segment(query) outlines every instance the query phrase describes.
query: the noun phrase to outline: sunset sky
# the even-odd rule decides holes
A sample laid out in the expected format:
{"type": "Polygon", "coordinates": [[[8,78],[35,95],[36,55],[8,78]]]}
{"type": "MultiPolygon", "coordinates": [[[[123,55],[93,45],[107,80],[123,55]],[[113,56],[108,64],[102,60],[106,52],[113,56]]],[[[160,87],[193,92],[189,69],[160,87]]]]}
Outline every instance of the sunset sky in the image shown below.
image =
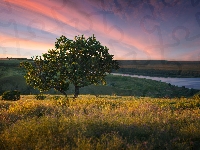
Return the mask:
{"type": "Polygon", "coordinates": [[[54,49],[54,44],[57,38],[63,35],[70,39],[74,39],[74,36],[83,34],[87,37],[92,36],[93,33],[101,43],[109,48],[109,53],[115,55],[114,59],[135,60],[185,60],[200,61],[200,0],[0,0],[0,58],[11,57],[24,57],[29,58],[36,55],[41,55],[50,49],[54,49]]]}

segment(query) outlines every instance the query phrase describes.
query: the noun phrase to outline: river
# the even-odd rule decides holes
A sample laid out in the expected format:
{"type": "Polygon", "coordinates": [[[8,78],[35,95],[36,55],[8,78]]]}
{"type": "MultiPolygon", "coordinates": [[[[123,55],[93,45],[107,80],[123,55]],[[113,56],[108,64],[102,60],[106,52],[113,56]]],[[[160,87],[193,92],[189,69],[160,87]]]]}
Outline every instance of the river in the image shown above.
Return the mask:
{"type": "Polygon", "coordinates": [[[166,77],[168,78],[162,77],[153,77],[147,76],[133,75],[125,74],[115,73],[111,73],[114,75],[119,75],[133,77],[142,78],[154,80],[163,82],[167,83],[171,83],[169,84],[174,85],[180,87],[185,86],[187,88],[191,88],[200,90],[200,78],[174,78],[166,77]]]}

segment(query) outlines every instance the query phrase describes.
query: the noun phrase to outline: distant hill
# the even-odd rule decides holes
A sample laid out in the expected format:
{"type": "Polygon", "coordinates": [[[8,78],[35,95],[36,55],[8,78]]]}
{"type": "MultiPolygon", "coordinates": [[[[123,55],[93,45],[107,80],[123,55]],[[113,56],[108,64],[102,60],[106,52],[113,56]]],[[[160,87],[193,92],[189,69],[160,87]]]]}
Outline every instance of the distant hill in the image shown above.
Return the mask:
{"type": "Polygon", "coordinates": [[[129,74],[142,75],[147,76],[166,77],[200,77],[200,61],[177,61],[157,60],[118,60],[120,68],[119,70],[113,72],[129,74]]]}
{"type": "MultiPolygon", "coordinates": [[[[113,70],[114,73],[118,73],[131,74],[148,76],[165,77],[200,77],[200,61],[177,61],[157,60],[117,60],[121,69],[116,70],[118,71],[113,70]]],[[[0,66],[5,67],[9,66],[12,67],[19,67],[20,62],[23,61],[33,61],[32,59],[22,58],[0,58],[0,66]]]]}
{"type": "Polygon", "coordinates": [[[0,60],[31,60],[33,59],[23,58],[10,58],[6,57],[8,58],[0,58],[0,60]]]}
{"type": "MultiPolygon", "coordinates": [[[[113,70],[114,73],[118,73],[131,74],[148,76],[165,77],[200,77],[200,61],[177,61],[157,60],[117,60],[119,64],[120,68],[121,69],[115,70],[117,71],[113,70]]],[[[22,58],[0,58],[0,66],[3,67],[9,67],[7,66],[14,67],[19,67],[20,62],[23,61],[33,61],[32,59],[22,58]]],[[[0,75],[1,77],[1,72],[0,75]]]]}

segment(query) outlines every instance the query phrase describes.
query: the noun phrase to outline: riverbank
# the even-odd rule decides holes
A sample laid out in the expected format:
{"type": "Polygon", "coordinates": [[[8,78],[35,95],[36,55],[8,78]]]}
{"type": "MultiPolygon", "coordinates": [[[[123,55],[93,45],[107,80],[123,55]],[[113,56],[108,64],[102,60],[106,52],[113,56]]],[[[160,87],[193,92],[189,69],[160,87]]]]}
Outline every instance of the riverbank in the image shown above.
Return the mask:
{"type": "Polygon", "coordinates": [[[115,71],[112,72],[115,73],[119,73],[135,75],[139,75],[157,77],[167,77],[186,78],[200,78],[200,61],[176,61],[158,60],[118,60],[118,61],[120,68],[119,70],[115,71]]]}
{"type": "Polygon", "coordinates": [[[183,87],[191,89],[195,89],[200,90],[200,78],[178,78],[162,77],[152,77],[148,76],[136,75],[125,74],[117,73],[112,73],[113,75],[117,75],[126,76],[140,78],[145,79],[149,79],[157,81],[159,81],[171,84],[172,85],[178,86],[179,87],[183,87]]]}

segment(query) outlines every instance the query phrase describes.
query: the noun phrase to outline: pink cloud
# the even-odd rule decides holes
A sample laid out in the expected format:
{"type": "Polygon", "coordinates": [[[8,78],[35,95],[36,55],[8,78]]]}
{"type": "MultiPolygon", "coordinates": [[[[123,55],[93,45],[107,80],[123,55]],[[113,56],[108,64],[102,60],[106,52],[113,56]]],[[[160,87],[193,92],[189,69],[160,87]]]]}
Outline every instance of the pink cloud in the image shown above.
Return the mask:
{"type": "MultiPolygon", "coordinates": [[[[45,26],[49,26],[49,23],[52,25],[50,26],[53,27],[57,25],[57,28],[62,28],[62,25],[58,23],[60,23],[60,21],[66,25],[68,25],[77,29],[77,31],[82,29],[83,28],[88,28],[89,23],[90,25],[90,20],[87,19],[87,13],[84,14],[84,8],[81,9],[82,6],[77,3],[78,4],[75,4],[72,2],[67,3],[63,8],[59,9],[56,9],[60,7],[60,3],[59,3],[52,1],[48,1],[48,3],[43,4],[36,1],[27,1],[13,0],[11,1],[7,1],[13,6],[11,7],[22,11],[27,12],[33,16],[32,18],[28,18],[28,20],[33,21],[33,18],[36,18],[42,22],[43,19],[45,19],[45,26]],[[47,20],[49,18],[51,19],[51,24],[50,22],[50,20],[47,20]]],[[[27,18],[27,14],[19,14],[21,17],[26,18],[27,18]]]]}
{"type": "Polygon", "coordinates": [[[191,41],[186,41],[184,35],[184,31],[180,30],[176,31],[175,35],[180,41],[177,45],[172,37],[172,32],[174,28],[181,23],[188,28],[192,36],[197,34],[196,30],[199,24],[194,22],[195,17],[188,22],[186,22],[185,18],[179,16],[185,16],[186,12],[194,14],[197,10],[197,8],[192,9],[187,8],[184,2],[181,1],[172,7],[168,7],[164,3],[153,0],[147,1],[137,1],[107,0],[108,1],[102,0],[84,0],[80,3],[78,0],[68,1],[64,1],[60,0],[56,1],[42,1],[36,0],[32,1],[8,0],[5,2],[0,4],[0,7],[4,7],[2,15],[0,18],[0,25],[6,30],[1,33],[0,44],[5,47],[11,46],[16,48],[21,47],[21,48],[32,47],[36,49],[42,49],[46,50],[52,47],[54,43],[53,39],[62,35],[62,34],[72,39],[75,35],[85,34],[86,36],[90,36],[94,33],[98,40],[102,42],[102,44],[108,46],[111,52],[116,55],[116,58],[123,58],[159,59],[168,58],[168,54],[180,48],[179,53],[185,53],[180,49],[183,47],[191,48],[200,45],[194,43],[199,42],[198,38],[191,41]],[[17,26],[18,36],[15,35],[16,28],[14,31],[13,20],[17,26]],[[160,28],[154,31],[152,29],[156,26],[160,28]],[[43,32],[45,31],[53,34],[47,34],[43,32]],[[145,18],[148,14],[151,18],[145,18]],[[10,25],[7,23],[11,21],[10,25]]]}

